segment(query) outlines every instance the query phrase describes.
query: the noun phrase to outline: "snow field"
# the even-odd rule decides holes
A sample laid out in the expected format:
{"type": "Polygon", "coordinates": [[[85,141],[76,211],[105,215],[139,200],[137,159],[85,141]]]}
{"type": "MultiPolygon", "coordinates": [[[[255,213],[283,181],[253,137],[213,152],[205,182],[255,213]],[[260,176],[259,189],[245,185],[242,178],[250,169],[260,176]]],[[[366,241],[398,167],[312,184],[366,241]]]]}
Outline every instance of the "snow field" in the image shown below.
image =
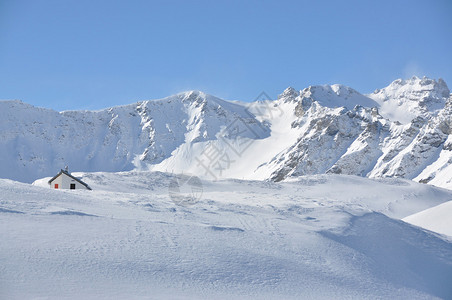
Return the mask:
{"type": "Polygon", "coordinates": [[[241,180],[203,181],[203,195],[194,205],[178,206],[168,197],[168,187],[172,174],[157,172],[124,172],[120,173],[77,173],[94,191],[74,191],[52,190],[46,186],[46,179],[38,181],[32,186],[8,180],[0,180],[0,269],[0,298],[15,299],[31,298],[66,299],[150,299],[172,298],[177,299],[355,299],[400,298],[421,299],[450,298],[452,291],[446,280],[452,277],[452,244],[448,237],[430,232],[398,220],[452,199],[452,192],[400,179],[373,180],[354,176],[322,175],[301,177],[280,183],[241,180]]]}

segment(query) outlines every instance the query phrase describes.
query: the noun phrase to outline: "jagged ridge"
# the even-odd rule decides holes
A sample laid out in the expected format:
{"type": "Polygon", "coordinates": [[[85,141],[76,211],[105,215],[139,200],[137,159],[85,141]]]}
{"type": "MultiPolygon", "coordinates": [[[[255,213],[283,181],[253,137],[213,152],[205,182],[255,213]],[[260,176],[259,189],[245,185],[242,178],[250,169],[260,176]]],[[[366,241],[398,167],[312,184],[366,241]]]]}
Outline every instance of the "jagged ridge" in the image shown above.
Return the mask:
{"type": "Polygon", "coordinates": [[[171,172],[189,172],[216,179],[225,177],[282,180],[290,176],[324,173],[352,174],[371,177],[401,177],[452,188],[452,155],[451,120],[452,100],[445,81],[414,77],[407,80],[398,80],[370,95],[363,95],[348,87],[340,85],[311,86],[300,91],[288,87],[275,101],[262,101],[254,103],[230,102],[196,91],[185,92],[164,99],[148,101],[97,111],[72,111],[60,112],[39,108],[17,101],[0,101],[0,149],[1,177],[30,182],[40,177],[49,176],[66,164],[76,171],[123,171],[135,169],[149,169],[171,172]]]}

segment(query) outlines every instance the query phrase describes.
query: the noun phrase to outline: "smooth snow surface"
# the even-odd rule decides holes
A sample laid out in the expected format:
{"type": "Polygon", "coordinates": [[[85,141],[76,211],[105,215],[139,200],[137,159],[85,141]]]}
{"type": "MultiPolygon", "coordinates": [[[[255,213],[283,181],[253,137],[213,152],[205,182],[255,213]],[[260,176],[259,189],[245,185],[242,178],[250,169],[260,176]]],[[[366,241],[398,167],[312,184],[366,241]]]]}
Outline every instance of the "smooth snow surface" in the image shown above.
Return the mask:
{"type": "Polygon", "coordinates": [[[412,215],[405,218],[403,220],[409,223],[432,231],[452,237],[452,201],[450,201],[439,205],[425,210],[412,215]]]}
{"type": "Polygon", "coordinates": [[[169,200],[168,187],[173,178],[171,174],[155,172],[125,172],[121,173],[77,173],[94,191],[51,190],[46,184],[46,179],[37,181],[34,186],[9,180],[0,180],[0,299],[7,299],[230,299],[450,299],[452,292],[452,242],[445,238],[398,220],[420,211],[452,200],[452,192],[402,179],[372,179],[341,175],[322,175],[293,178],[285,182],[228,180],[218,181],[202,181],[202,196],[192,205],[180,206],[169,200]]]}

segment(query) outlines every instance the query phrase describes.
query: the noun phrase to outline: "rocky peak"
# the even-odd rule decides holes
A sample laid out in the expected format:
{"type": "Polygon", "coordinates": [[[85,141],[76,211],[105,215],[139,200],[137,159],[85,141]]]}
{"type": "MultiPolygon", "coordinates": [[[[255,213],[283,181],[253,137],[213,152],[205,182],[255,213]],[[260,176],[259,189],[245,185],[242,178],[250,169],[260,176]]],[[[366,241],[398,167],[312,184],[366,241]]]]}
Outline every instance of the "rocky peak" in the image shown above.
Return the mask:
{"type": "Polygon", "coordinates": [[[197,102],[198,103],[203,102],[207,99],[206,94],[200,91],[194,90],[190,91],[189,91],[181,93],[177,95],[182,102],[186,102],[191,103],[197,102]]]}
{"type": "Polygon", "coordinates": [[[287,87],[279,96],[278,94],[278,99],[281,99],[292,100],[299,96],[301,94],[292,87],[287,87]]]}
{"type": "Polygon", "coordinates": [[[450,94],[450,90],[444,80],[440,78],[438,81],[426,77],[420,78],[414,76],[411,78],[406,80],[398,79],[394,81],[388,86],[385,88],[376,90],[373,94],[378,96],[384,101],[403,98],[414,101],[429,99],[437,101],[441,100],[444,101],[444,98],[448,98],[450,94]]]}
{"type": "Polygon", "coordinates": [[[376,101],[380,106],[380,111],[383,116],[394,121],[399,121],[406,124],[418,116],[422,116],[428,118],[437,114],[440,110],[444,108],[449,97],[450,93],[446,83],[441,79],[436,80],[425,77],[421,78],[414,76],[408,80],[397,79],[385,88],[376,90],[373,94],[367,96],[376,101]]]}
{"type": "Polygon", "coordinates": [[[320,105],[331,108],[345,107],[351,111],[356,105],[360,105],[366,107],[373,107],[378,106],[378,103],[371,99],[361,94],[355,90],[349,87],[343,85],[337,84],[329,85],[311,86],[302,90],[300,96],[305,102],[314,101],[318,102],[320,105]]]}

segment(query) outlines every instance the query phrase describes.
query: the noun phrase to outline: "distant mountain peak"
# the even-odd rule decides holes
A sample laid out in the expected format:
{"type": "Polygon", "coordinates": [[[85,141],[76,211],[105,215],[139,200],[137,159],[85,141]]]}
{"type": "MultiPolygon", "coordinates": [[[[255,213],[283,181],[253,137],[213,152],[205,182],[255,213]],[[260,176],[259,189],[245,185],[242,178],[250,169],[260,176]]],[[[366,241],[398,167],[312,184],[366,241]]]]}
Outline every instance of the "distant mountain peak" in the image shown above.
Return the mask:
{"type": "Polygon", "coordinates": [[[204,92],[197,90],[196,90],[185,91],[187,92],[178,93],[177,95],[182,101],[183,102],[189,102],[202,101],[207,99],[207,94],[204,93],[204,92]]]}
{"type": "Polygon", "coordinates": [[[279,96],[278,94],[278,99],[283,99],[281,98],[290,99],[294,99],[300,95],[300,93],[292,87],[289,86],[289,87],[284,90],[279,96]]]}
{"type": "Polygon", "coordinates": [[[370,95],[363,95],[352,88],[341,84],[311,86],[299,91],[291,87],[284,90],[277,100],[259,101],[251,103],[224,100],[197,90],[188,91],[161,99],[145,101],[96,111],[70,111],[60,113],[16,101],[0,101],[0,177],[29,181],[51,175],[65,165],[76,166],[77,171],[122,171],[136,169],[151,169],[164,172],[189,172],[198,176],[209,176],[213,174],[219,178],[238,178],[283,180],[288,177],[308,174],[337,173],[376,177],[403,177],[448,187],[449,183],[440,178],[448,177],[452,157],[452,129],[450,119],[452,100],[444,80],[414,77],[406,80],[398,79],[386,87],[370,95]]]}
{"type": "Polygon", "coordinates": [[[303,100],[304,99],[316,102],[323,106],[331,108],[345,107],[351,111],[356,105],[360,105],[366,107],[374,107],[379,105],[375,101],[361,94],[355,90],[347,86],[339,84],[334,84],[332,85],[320,85],[310,86],[302,90],[300,96],[303,100]]]}
{"type": "Polygon", "coordinates": [[[390,84],[386,87],[382,89],[378,89],[373,93],[376,94],[392,94],[392,96],[405,96],[411,93],[411,94],[425,92],[429,93],[433,96],[437,98],[446,98],[450,96],[450,91],[446,83],[443,79],[439,78],[438,80],[432,79],[425,76],[421,78],[414,76],[412,78],[404,80],[405,79],[396,79],[390,84]]]}
{"type": "Polygon", "coordinates": [[[396,120],[404,123],[408,123],[415,118],[419,116],[426,117],[430,115],[434,115],[445,106],[446,102],[450,95],[450,91],[443,79],[434,80],[425,76],[421,78],[414,76],[412,78],[404,80],[400,79],[395,80],[385,88],[375,90],[373,94],[367,95],[379,103],[381,109],[382,115],[392,120],[396,120]]]}

